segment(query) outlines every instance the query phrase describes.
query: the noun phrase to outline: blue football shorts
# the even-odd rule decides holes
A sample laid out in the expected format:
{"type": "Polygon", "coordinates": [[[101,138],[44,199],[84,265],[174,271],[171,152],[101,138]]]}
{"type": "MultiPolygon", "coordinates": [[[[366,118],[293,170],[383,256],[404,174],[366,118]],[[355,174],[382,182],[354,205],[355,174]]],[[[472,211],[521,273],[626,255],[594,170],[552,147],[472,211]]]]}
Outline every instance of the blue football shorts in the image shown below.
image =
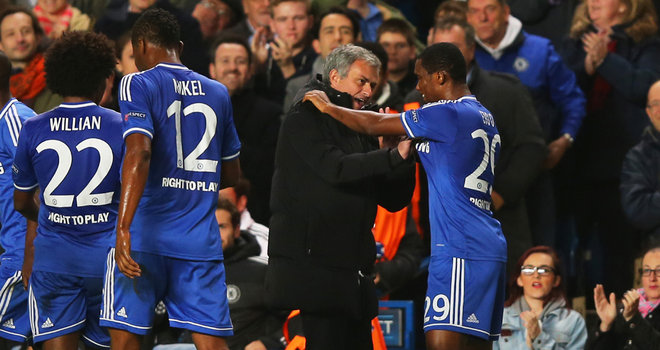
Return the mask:
{"type": "Polygon", "coordinates": [[[31,334],[28,312],[28,292],[24,290],[21,271],[4,266],[0,266],[0,286],[3,286],[0,290],[0,337],[18,342],[23,342],[27,341],[31,334]]]}
{"type": "Polygon", "coordinates": [[[81,330],[81,340],[90,345],[102,348],[109,348],[110,340],[109,333],[98,324],[102,298],[103,278],[99,277],[84,277],[41,271],[33,271],[29,283],[29,316],[34,342],[41,342],[81,330]]]}
{"type": "Polygon", "coordinates": [[[489,340],[497,340],[500,334],[502,321],[506,274],[506,267],[505,262],[480,260],[472,260],[453,257],[437,256],[432,258],[429,267],[428,287],[425,300],[424,311],[424,331],[441,330],[447,330],[466,334],[489,340]]]}
{"type": "Polygon", "coordinates": [[[162,300],[167,308],[170,326],[210,335],[224,337],[233,335],[233,328],[230,318],[225,281],[225,271],[222,261],[196,261],[173,258],[160,255],[136,251],[131,252],[132,257],[140,266],[143,275],[134,279],[129,278],[119,271],[114,258],[115,249],[111,248],[107,258],[103,305],[100,320],[102,326],[126,330],[132,333],[143,335],[148,333],[152,326],[157,303],[162,300]]]}

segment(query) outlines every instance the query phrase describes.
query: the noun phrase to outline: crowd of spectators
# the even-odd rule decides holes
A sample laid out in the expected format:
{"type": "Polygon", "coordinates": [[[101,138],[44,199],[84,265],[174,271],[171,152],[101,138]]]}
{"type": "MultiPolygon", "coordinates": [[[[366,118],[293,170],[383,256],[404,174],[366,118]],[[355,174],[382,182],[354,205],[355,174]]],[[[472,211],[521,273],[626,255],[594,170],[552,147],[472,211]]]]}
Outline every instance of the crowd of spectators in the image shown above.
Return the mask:
{"type": "MultiPolygon", "coordinates": [[[[41,114],[60,104],[63,98],[46,87],[44,51],[66,31],[92,31],[103,34],[115,42],[117,65],[100,104],[118,111],[117,90],[120,77],[139,71],[134,64],[130,30],[140,14],[152,6],[173,13],[182,28],[182,64],[225,85],[231,97],[234,123],[242,145],[240,159],[243,177],[237,186],[222,191],[218,219],[230,228],[223,232],[228,284],[241,277],[242,266],[248,266],[249,280],[236,282],[264,284],[263,267],[268,258],[268,227],[288,224],[271,218],[271,209],[296,203],[271,203],[271,192],[286,191],[286,186],[308,186],[308,193],[323,202],[323,183],[315,183],[293,164],[273,182],[278,138],[301,153],[326,152],[315,148],[313,131],[287,120],[298,115],[289,112],[302,98],[305,85],[322,73],[326,59],[336,47],[354,43],[372,52],[381,62],[379,78],[363,108],[401,112],[423,104],[414,72],[415,59],[423,46],[447,41],[460,48],[468,67],[467,82],[470,90],[493,115],[502,139],[501,157],[496,164],[491,208],[508,242],[508,272],[510,276],[502,336],[495,347],[517,349],[521,346],[580,349],[587,344],[595,349],[608,348],[637,336],[629,330],[645,321],[660,332],[655,316],[660,262],[657,247],[660,243],[660,47],[657,8],[659,1],[648,0],[183,0],[28,0],[0,2],[0,47],[11,63],[10,94],[41,114]],[[588,341],[584,320],[570,308],[572,298],[586,297],[588,309],[595,309],[602,323],[588,341]],[[636,277],[640,277],[644,288],[628,292],[636,277]],[[622,315],[614,305],[621,297],[625,307],[622,315]],[[634,261],[644,252],[643,261],[638,272],[634,261]],[[613,291],[609,299],[603,290],[613,291]]],[[[413,201],[401,211],[392,214],[369,199],[352,214],[376,216],[373,231],[379,255],[372,272],[380,296],[424,297],[413,293],[424,274],[424,258],[429,256],[428,197],[423,169],[418,164],[413,201]]],[[[228,343],[245,345],[262,338],[261,348],[281,346],[279,330],[271,324],[282,324],[284,316],[274,312],[258,323],[235,322],[242,340],[228,343]],[[250,340],[245,336],[262,328],[268,331],[250,340]]],[[[342,231],[341,223],[325,221],[317,229],[342,231]]],[[[358,149],[377,149],[377,140],[364,140],[358,149]]],[[[651,342],[635,340],[636,348],[647,349],[651,342]]],[[[345,236],[342,245],[363,244],[345,236]]],[[[366,191],[375,184],[366,182],[361,190],[366,191]]],[[[304,164],[305,169],[325,164],[304,164]]],[[[300,208],[300,215],[307,215],[308,208],[300,208]]],[[[317,276],[319,283],[332,283],[317,276]]]]}

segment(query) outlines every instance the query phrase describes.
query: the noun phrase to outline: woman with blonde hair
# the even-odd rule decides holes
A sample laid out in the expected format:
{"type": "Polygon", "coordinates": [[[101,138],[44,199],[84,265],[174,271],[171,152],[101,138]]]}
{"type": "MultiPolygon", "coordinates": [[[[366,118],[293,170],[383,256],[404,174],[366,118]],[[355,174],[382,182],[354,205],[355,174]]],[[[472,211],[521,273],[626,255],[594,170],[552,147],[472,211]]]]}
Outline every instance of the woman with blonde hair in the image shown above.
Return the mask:
{"type": "Polygon", "coordinates": [[[629,273],[632,269],[636,246],[635,232],[624,216],[619,189],[621,169],[626,152],[640,140],[643,131],[650,123],[645,113],[646,95],[651,84],[660,78],[660,41],[656,34],[658,29],[656,12],[651,0],[584,0],[576,9],[569,38],[564,43],[562,53],[567,64],[575,73],[579,84],[587,98],[587,114],[574,143],[574,172],[571,176],[570,188],[565,191],[572,197],[566,201],[573,207],[577,231],[584,237],[598,237],[601,245],[594,253],[604,256],[620,256],[622,259],[605,259],[602,271],[609,271],[599,276],[590,276],[593,280],[586,283],[601,281],[620,295],[633,283],[629,273]],[[627,241],[619,237],[633,237],[627,241]]]}

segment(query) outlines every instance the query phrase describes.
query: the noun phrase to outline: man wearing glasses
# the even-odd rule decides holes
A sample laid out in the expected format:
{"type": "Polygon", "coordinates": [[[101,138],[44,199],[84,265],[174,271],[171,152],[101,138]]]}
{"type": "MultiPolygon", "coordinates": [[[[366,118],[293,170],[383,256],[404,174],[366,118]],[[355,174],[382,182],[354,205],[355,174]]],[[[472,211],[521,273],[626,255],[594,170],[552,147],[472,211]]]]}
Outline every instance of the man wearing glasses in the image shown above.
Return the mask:
{"type": "Polygon", "coordinates": [[[648,94],[646,111],[651,123],[645,130],[639,143],[628,151],[623,163],[620,188],[622,200],[622,208],[627,218],[634,227],[642,231],[644,240],[651,246],[656,246],[660,244],[660,81],[656,81],[650,88],[648,94]]]}

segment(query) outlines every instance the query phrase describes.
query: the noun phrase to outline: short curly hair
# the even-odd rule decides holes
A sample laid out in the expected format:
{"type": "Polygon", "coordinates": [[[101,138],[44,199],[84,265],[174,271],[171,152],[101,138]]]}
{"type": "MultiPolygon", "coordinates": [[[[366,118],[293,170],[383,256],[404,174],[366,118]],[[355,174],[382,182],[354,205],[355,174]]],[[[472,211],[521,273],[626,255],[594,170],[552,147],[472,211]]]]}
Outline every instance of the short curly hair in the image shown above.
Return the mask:
{"type": "Polygon", "coordinates": [[[132,43],[136,45],[141,38],[148,42],[163,48],[178,48],[181,39],[180,28],[178,23],[176,17],[169,12],[158,8],[151,8],[140,15],[132,29],[132,43]]]}
{"type": "Polygon", "coordinates": [[[55,93],[65,96],[71,96],[93,98],[105,88],[105,80],[112,74],[116,64],[114,45],[109,41],[105,35],[89,32],[73,31],[75,32],[66,32],[45,52],[45,62],[46,82],[49,89],[55,93]]]}

